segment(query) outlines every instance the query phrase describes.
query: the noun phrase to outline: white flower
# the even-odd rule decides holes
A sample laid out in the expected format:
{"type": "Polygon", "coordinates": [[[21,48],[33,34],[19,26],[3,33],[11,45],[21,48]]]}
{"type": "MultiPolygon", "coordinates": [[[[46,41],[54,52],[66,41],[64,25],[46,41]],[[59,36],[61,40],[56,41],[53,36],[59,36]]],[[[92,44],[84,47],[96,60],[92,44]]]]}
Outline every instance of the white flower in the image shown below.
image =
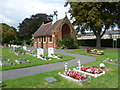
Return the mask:
{"type": "Polygon", "coordinates": [[[91,72],[91,69],[88,69],[85,71],[90,72],[91,72]]]}
{"type": "Polygon", "coordinates": [[[101,62],[100,67],[104,67],[106,66],[102,63],[101,62]]]}
{"type": "Polygon", "coordinates": [[[72,69],[68,69],[68,72],[72,71],[70,70],[72,69]]]}
{"type": "Polygon", "coordinates": [[[101,54],[102,53],[105,51],[101,50],[101,54]]]}

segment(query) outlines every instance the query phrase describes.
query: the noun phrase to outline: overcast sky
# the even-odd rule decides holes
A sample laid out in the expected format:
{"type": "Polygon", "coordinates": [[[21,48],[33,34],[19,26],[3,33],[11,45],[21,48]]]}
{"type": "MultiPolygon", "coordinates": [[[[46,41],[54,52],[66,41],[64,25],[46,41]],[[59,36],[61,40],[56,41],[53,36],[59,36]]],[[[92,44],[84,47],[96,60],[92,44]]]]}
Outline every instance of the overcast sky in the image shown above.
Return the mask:
{"type": "MultiPolygon", "coordinates": [[[[64,7],[65,1],[66,0],[0,0],[0,23],[3,22],[9,24],[7,25],[13,26],[17,28],[19,24],[20,23],[26,18],[27,18],[34,14],[34,15],[38,13],[45,13],[49,15],[49,14],[53,14],[53,11],[56,9],[58,12],[58,19],[63,18],[65,15],[65,11],[66,13],[69,9],[69,7],[64,7]]],[[[68,13],[68,17],[70,17],[69,15],[68,13]]]]}

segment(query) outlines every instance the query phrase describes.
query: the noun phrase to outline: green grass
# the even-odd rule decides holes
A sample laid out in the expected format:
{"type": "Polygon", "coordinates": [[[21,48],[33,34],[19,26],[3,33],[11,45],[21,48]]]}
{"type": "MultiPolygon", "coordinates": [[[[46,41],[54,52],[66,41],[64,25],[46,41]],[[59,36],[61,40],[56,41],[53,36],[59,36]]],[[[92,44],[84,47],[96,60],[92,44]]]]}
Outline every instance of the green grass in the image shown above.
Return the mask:
{"type": "Polygon", "coordinates": [[[55,58],[51,60],[48,61],[42,60],[33,56],[25,54],[26,55],[15,55],[15,54],[10,52],[9,49],[10,48],[2,48],[2,55],[5,56],[13,61],[13,59],[17,59],[21,58],[27,60],[28,60],[32,63],[18,64],[7,66],[2,66],[2,70],[7,70],[21,68],[34,66],[46,64],[52,63],[61,62],[69,60],[76,58],[75,57],[64,55],[59,55],[63,57],[63,59],[55,59],[55,58]]]}
{"type": "Polygon", "coordinates": [[[91,56],[96,58],[96,61],[88,64],[90,65],[93,66],[91,65],[102,63],[105,59],[109,58],[114,60],[117,59],[118,59],[118,51],[120,51],[120,49],[101,49],[103,50],[105,55],[95,55],[86,53],[86,50],[79,50],[69,51],[67,52],[77,54],[84,55],[91,56]]]}
{"type": "MultiPolygon", "coordinates": [[[[73,82],[69,81],[62,77],[58,75],[58,72],[63,72],[64,70],[62,69],[48,72],[34,75],[20,78],[11,80],[7,80],[3,82],[4,86],[4,88],[118,88],[118,67],[117,65],[105,64],[106,66],[106,68],[110,68],[111,69],[110,71],[106,71],[106,74],[101,76],[101,77],[96,78],[92,77],[92,80],[89,82],[82,84],[84,85],[79,85],[73,82]],[[57,82],[53,83],[48,83],[45,79],[45,78],[50,77],[51,77],[51,76],[56,78],[57,80],[57,82]]],[[[86,64],[83,65],[86,66],[99,65],[102,61],[108,57],[114,59],[116,59],[118,56],[117,50],[111,50],[105,49],[104,52],[105,50],[105,55],[100,55],[102,56],[97,55],[89,55],[91,56],[95,57],[97,60],[93,62],[86,64]]],[[[86,50],[76,50],[78,51],[74,50],[76,51],[70,51],[68,52],[76,53],[84,55],[88,55],[90,54],[86,54],[85,51],[86,50]]],[[[75,65],[74,67],[76,67],[75,65]]],[[[71,68],[73,68],[72,66],[71,68]]]]}

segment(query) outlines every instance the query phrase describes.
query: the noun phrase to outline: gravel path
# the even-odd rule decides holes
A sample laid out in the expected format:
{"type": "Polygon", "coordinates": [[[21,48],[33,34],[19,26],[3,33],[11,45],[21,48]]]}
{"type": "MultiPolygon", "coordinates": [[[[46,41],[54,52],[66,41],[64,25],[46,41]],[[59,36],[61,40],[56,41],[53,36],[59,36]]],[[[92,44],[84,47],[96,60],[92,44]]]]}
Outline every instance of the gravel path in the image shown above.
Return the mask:
{"type": "Polygon", "coordinates": [[[7,80],[18,78],[26,76],[34,75],[35,74],[42,73],[46,72],[60,69],[64,68],[64,64],[67,63],[68,63],[68,67],[74,66],[78,64],[77,62],[80,58],[81,62],[81,64],[83,64],[91,62],[97,60],[94,58],[89,56],[74,54],[65,52],[69,50],[55,50],[55,53],[66,55],[70,56],[74,56],[76,58],[68,61],[54,63],[42,65],[30,67],[18,69],[4,71],[0,71],[2,72],[2,81],[7,80]]]}

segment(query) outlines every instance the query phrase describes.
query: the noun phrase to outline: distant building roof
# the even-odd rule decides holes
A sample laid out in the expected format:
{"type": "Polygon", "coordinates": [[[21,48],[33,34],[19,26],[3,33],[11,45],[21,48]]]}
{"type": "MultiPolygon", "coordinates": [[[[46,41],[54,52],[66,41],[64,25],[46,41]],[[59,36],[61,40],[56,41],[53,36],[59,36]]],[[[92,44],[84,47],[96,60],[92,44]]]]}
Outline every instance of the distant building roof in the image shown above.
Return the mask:
{"type": "MultiPolygon", "coordinates": [[[[120,29],[116,29],[118,30],[110,30],[106,31],[106,33],[105,34],[117,32],[120,32],[120,29]]],[[[94,35],[94,33],[92,32],[87,32],[84,34],[77,34],[80,35],[88,35],[89,34],[94,35]]]]}

